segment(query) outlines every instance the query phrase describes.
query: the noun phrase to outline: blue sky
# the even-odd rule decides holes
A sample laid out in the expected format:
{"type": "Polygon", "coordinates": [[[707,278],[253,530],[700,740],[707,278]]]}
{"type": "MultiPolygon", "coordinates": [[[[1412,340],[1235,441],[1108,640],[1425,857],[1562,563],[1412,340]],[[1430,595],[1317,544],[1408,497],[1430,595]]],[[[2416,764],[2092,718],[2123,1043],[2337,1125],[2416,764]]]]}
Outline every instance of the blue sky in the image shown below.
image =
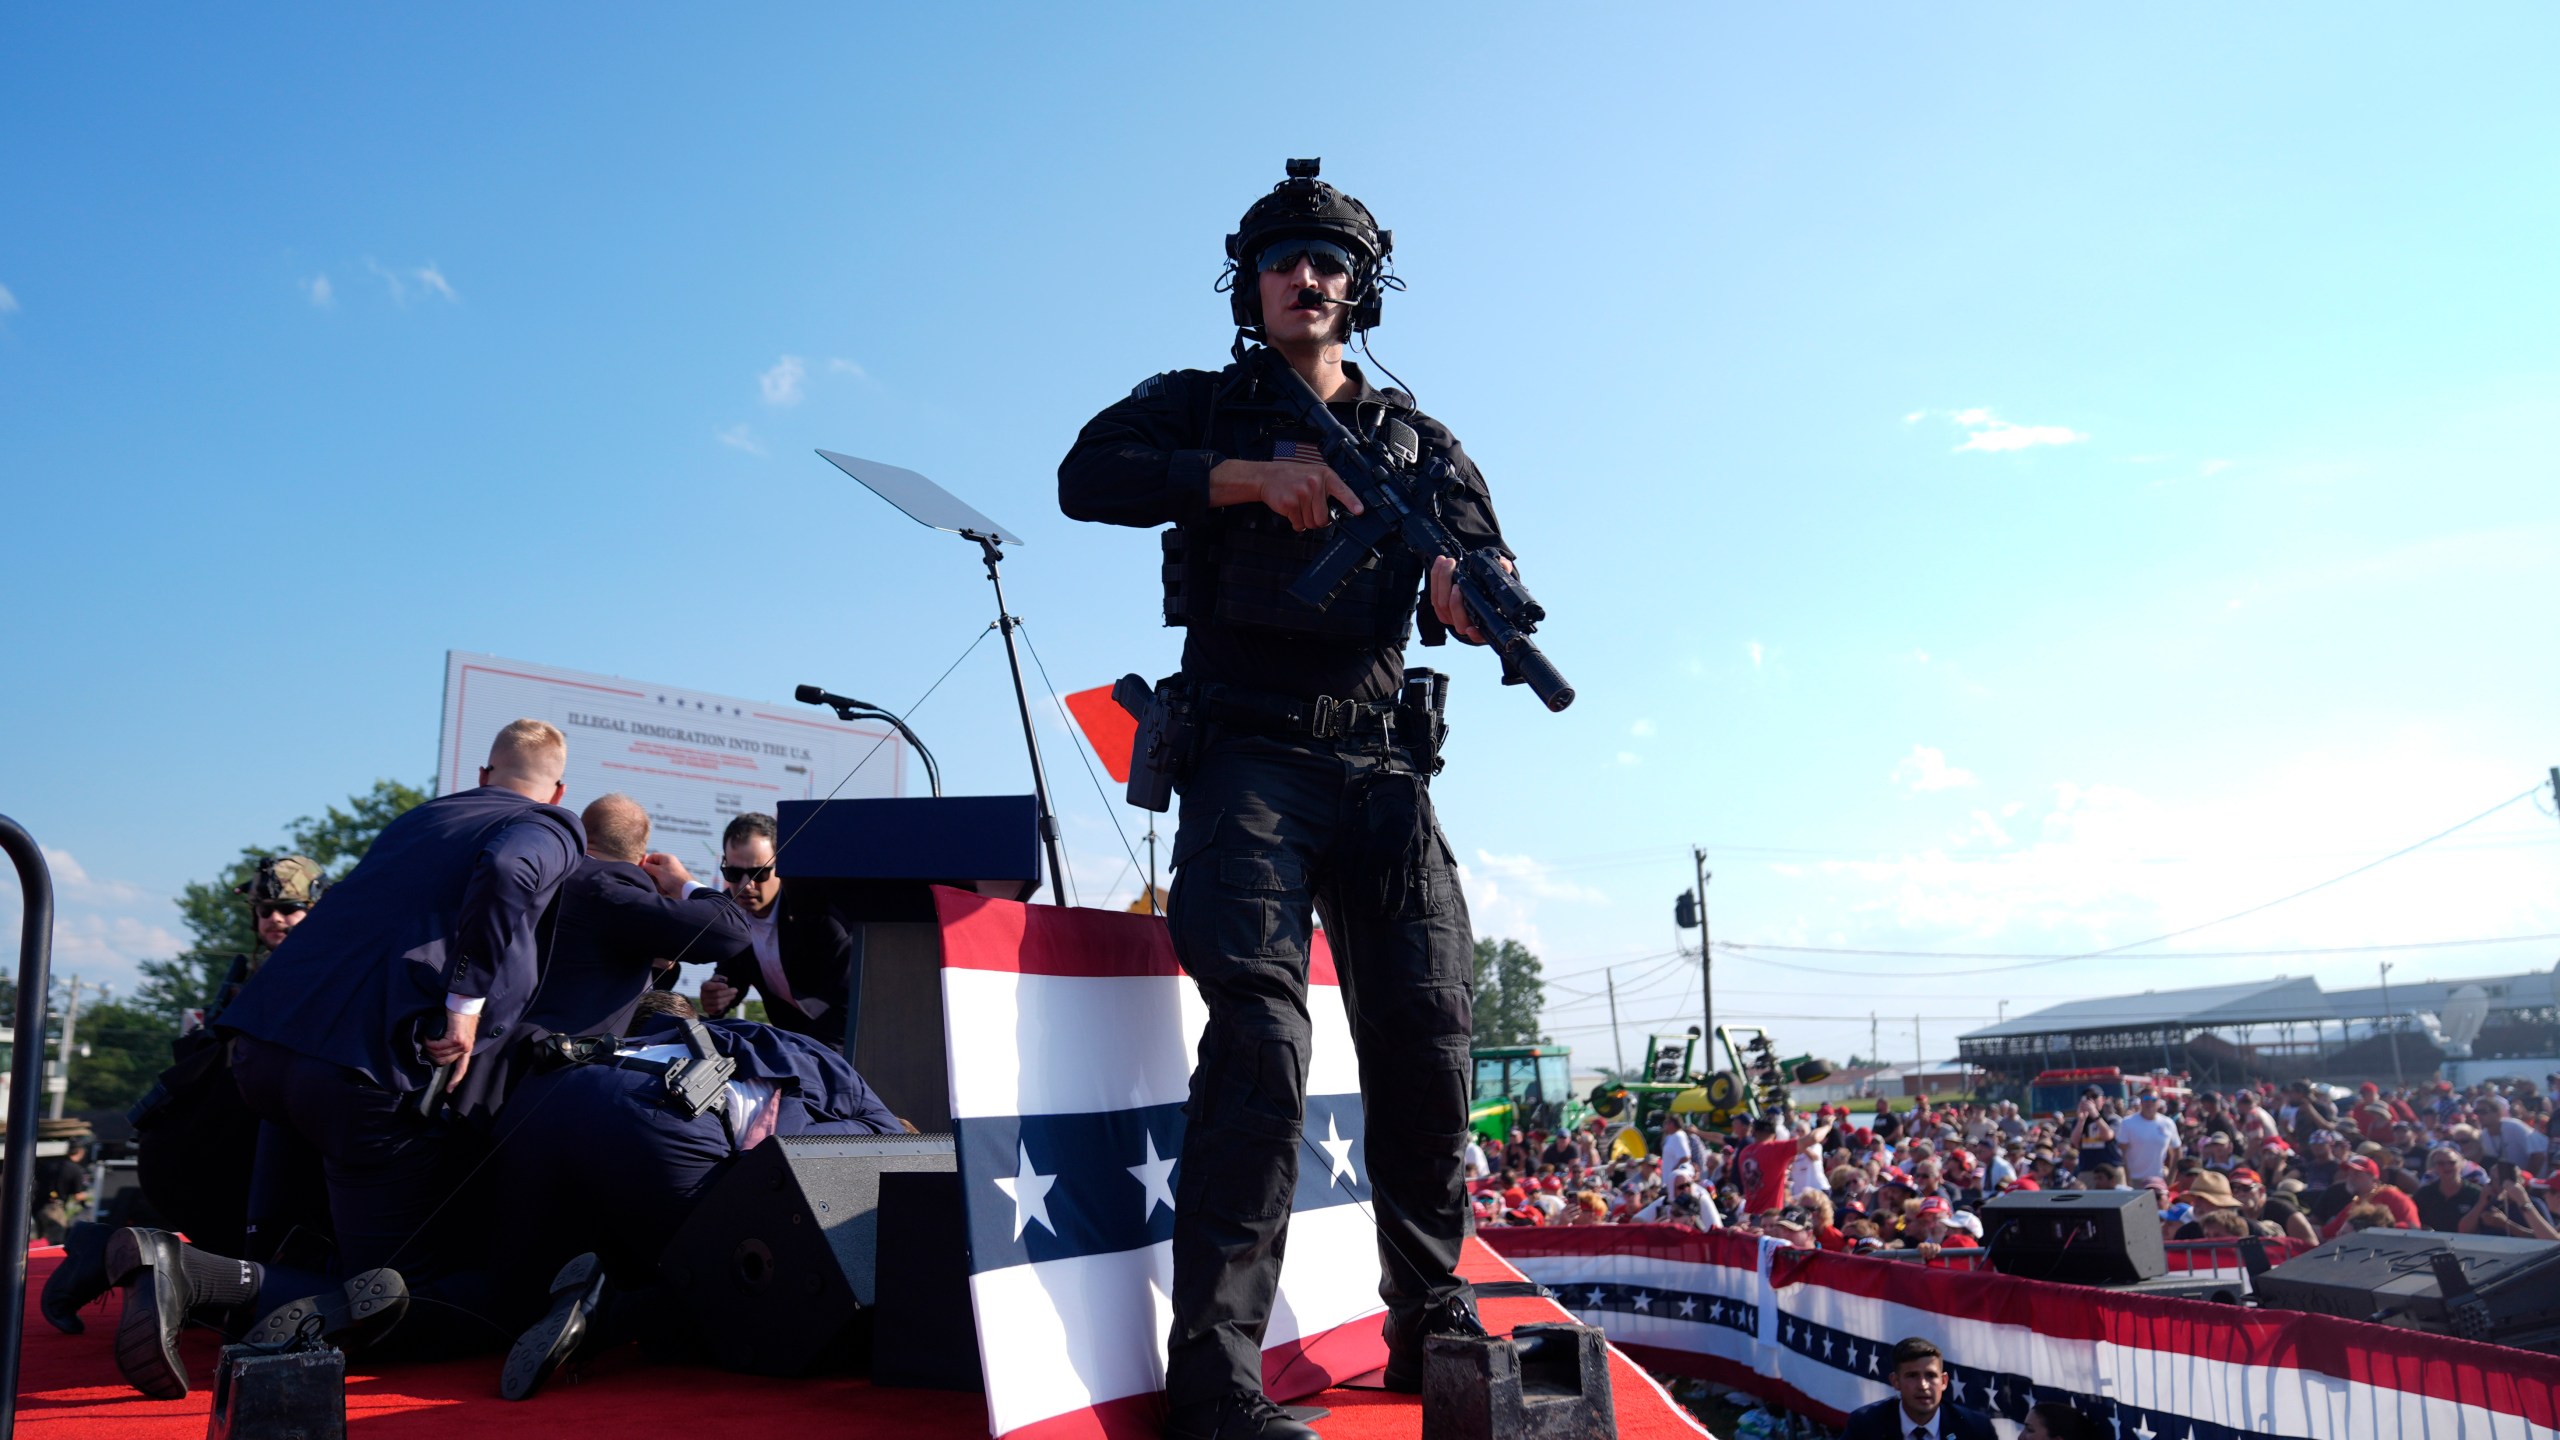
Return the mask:
{"type": "MultiPolygon", "coordinates": [[[[1403,274],[1376,347],[1482,462],[1581,702],[1553,717],[1462,652],[1442,809],[1483,931],[1531,940],[1559,980],[1558,1034],[1605,1051],[1596,967],[1625,963],[1627,1033],[1688,1018],[1695,972],[1664,958],[1692,841],[1711,845],[1720,939],[1928,953],[2069,954],[2197,924],[2343,871],[2524,791],[2560,756],[2556,572],[2560,113],[2547,8],[2155,10],[2124,18],[1989,6],[1948,14],[1404,6],[1343,34],[1309,14],[1187,8],[676,11],[22,12],[0,52],[0,590],[16,632],[0,642],[0,804],[65,857],[61,965],[111,979],[172,946],[178,886],[376,776],[429,777],[444,650],[464,648],[765,698],[804,680],[904,704],[985,626],[985,590],[965,547],[900,520],[809,453],[824,444],[932,474],[1026,537],[1008,582],[1062,688],[1170,669],[1177,637],[1155,625],[1153,540],[1059,517],[1053,469],[1081,420],[1154,370],[1220,360],[1219,238],[1290,155],[1312,154],[1395,229],[1403,274]]],[[[1888,1053],[2069,996],[2285,973],[2370,984],[2374,955],[2220,953],[2560,933],[2560,828],[2544,796],[2341,887],[2126,959],[1960,976],[1973,963],[1875,955],[1719,960],[1720,1011],[1838,1056],[1878,1033],[1888,1053]]],[[[1026,785],[1000,658],[984,646],[916,718],[961,792],[1026,785]]],[[[1057,788],[1087,896],[1133,890],[1116,833],[1081,769],[1057,755],[1057,788]]],[[[2560,941],[2399,953],[2402,977],[2545,967],[2560,941]]]]}

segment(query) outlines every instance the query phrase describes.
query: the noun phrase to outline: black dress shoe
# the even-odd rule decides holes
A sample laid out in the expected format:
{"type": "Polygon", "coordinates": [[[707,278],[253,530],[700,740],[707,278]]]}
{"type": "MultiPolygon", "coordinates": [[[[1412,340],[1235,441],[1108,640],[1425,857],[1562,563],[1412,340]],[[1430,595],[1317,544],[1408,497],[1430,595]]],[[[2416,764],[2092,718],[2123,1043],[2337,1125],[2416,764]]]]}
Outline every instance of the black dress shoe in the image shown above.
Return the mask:
{"type": "Polygon", "coordinates": [[[1403,1317],[1391,1311],[1384,1330],[1389,1347],[1389,1359],[1382,1376],[1382,1388],[1401,1393],[1421,1393],[1423,1378],[1425,1342],[1432,1335],[1485,1336],[1489,1334],[1477,1314],[1471,1294],[1463,1290],[1448,1302],[1403,1317]]]}
{"type": "Polygon", "coordinates": [[[189,1393],[190,1381],[177,1345],[196,1298],[183,1262],[184,1242],[164,1231],[142,1228],[116,1230],[103,1249],[104,1270],[112,1282],[126,1290],[115,1339],[116,1363],[122,1376],[144,1395],[157,1399],[182,1399],[189,1393]]]}
{"type": "Polygon", "coordinates": [[[71,1226],[64,1240],[65,1257],[49,1276],[41,1292],[39,1306],[43,1319],[65,1334],[82,1334],[86,1328],[79,1311],[113,1289],[106,1263],[106,1250],[114,1229],[101,1223],[81,1222],[71,1226]]]}
{"type": "Polygon", "coordinates": [[[410,1299],[405,1282],[397,1270],[386,1267],[358,1273],[335,1290],[294,1300],[267,1313],[242,1337],[245,1344],[277,1346],[306,1334],[351,1353],[383,1339],[405,1314],[410,1299]]]}
{"type": "Polygon", "coordinates": [[[501,1378],[501,1396],[510,1400],[527,1400],[572,1356],[588,1334],[592,1317],[601,1299],[606,1279],[598,1257],[590,1252],[569,1261],[555,1277],[550,1289],[552,1304],[546,1315],[517,1339],[509,1353],[501,1378]]]}
{"type": "MultiPolygon", "coordinates": [[[[1317,1431],[1259,1393],[1236,1393],[1215,1400],[1178,1407],[1170,1414],[1164,1433],[1166,1440],[1321,1440],[1317,1431]]],[[[1316,1410],[1317,1417],[1327,1412],[1316,1410]]]]}

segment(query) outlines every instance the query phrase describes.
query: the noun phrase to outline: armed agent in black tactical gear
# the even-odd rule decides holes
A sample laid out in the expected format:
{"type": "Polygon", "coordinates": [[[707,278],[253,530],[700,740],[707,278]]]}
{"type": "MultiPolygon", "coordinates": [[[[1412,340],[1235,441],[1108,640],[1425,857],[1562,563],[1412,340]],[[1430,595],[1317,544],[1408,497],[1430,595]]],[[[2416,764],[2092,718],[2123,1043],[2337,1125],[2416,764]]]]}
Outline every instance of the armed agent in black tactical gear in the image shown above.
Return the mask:
{"type": "MultiPolygon", "coordinates": [[[[226,1254],[254,1251],[246,1236],[252,1204],[252,1166],[261,1124],[241,1099],[229,1075],[226,1048],[210,1029],[224,1009],[322,896],[329,879],[317,861],[300,853],[260,857],[252,874],[232,890],[249,908],[256,938],[254,951],[230,956],[226,972],[172,1044],[174,1063],[132,1110],[138,1178],[146,1208],[134,1223],[166,1224],[226,1254]]],[[[82,1333],[81,1309],[110,1290],[106,1244],[117,1224],[81,1222],[65,1237],[66,1258],[49,1279],[40,1299],[40,1313],[59,1330],[82,1333]]],[[[294,1181],[317,1187],[317,1160],[312,1156],[305,1173],[286,1168],[270,1201],[271,1219],[309,1222],[314,1216],[296,1213],[294,1181]]]]}
{"type": "Polygon", "coordinates": [[[1169,1435],[1306,1438],[1316,1433],[1263,1397],[1261,1344],[1277,1285],[1298,1164],[1311,1043],[1307,996],[1311,912],[1321,912],[1358,1052],[1394,1389],[1418,1390],[1425,1334],[1481,1331],[1456,1267],[1463,1239],[1473,940],[1452,854],[1435,821],[1427,780],[1437,771],[1444,678],[1403,668],[1403,648],[1419,615],[1426,643],[1483,638],[1452,590],[1453,565],[1382,544],[1320,609],[1288,593],[1325,547],[1335,511],[1356,516],[1363,506],[1281,401],[1282,360],[1353,433],[1446,465],[1438,519],[1460,542],[1508,558],[1482,477],[1445,427],[1341,358],[1344,339],[1379,323],[1393,240],[1360,202],[1320,181],[1310,159],[1250,208],[1227,243],[1237,362],[1219,371],[1179,370],[1155,376],[1091,420],[1060,467],[1061,508],[1073,519],[1169,529],[1164,536],[1165,622],[1186,628],[1181,672],[1158,687],[1147,745],[1166,762],[1182,795],[1168,920],[1176,951],[1211,1012],[1193,1075],[1178,1176],[1168,1373],[1169,1435]]]}

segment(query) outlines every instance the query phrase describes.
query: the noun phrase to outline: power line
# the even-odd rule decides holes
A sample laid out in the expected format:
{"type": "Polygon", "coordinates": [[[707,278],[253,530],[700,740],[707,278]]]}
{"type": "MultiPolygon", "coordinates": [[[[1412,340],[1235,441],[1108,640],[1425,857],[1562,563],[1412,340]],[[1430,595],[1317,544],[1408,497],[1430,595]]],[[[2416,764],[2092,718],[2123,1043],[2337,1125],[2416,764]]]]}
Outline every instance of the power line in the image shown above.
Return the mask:
{"type": "MultiPolygon", "coordinates": [[[[1932,972],[1900,971],[1895,974],[1910,978],[1945,978],[2010,972],[2122,954],[2258,914],[2325,889],[2389,863],[2470,826],[2540,792],[2548,782],[2538,783],[2455,825],[2364,864],[2288,894],[2192,926],[2098,950],[2040,958],[2009,965],[1932,972]]],[[[1813,972],[1878,979],[1876,972],[1797,965],[1790,968],[1813,972]]],[[[2177,956],[2155,956],[2143,958],[2165,959],[2177,956]]]]}
{"type": "MultiPolygon", "coordinates": [[[[2560,940],[2560,931],[2530,934],[2381,944],[2224,951],[2178,951],[2159,957],[2185,959],[2224,958],[2276,958],[2294,956],[2406,951],[2560,940]]],[[[1717,941],[1717,949],[1834,955],[1935,959],[1979,959],[2053,961],[2081,958],[2077,953],[1955,952],[1787,945],[1747,941],[1717,941]]],[[[1854,972],[1884,974],[1892,972],[1854,972]]]]}

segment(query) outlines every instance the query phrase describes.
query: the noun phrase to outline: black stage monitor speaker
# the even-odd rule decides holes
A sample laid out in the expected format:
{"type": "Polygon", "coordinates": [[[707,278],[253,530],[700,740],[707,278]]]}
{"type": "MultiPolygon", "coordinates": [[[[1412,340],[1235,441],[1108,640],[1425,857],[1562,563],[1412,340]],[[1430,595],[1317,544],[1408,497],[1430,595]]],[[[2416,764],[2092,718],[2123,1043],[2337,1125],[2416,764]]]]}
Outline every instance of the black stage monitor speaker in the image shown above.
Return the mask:
{"type": "Polygon", "coordinates": [[[1990,1264],[2001,1273],[2025,1278],[2094,1285],[2126,1284],[2158,1278],[2167,1270],[2157,1201],[2148,1189],[2095,1191],[2015,1191],[1992,1198],[1980,1209],[1990,1264]]]}
{"type": "Polygon", "coordinates": [[[726,1369],[782,1376],[805,1373],[835,1346],[857,1311],[873,1304],[880,1181],[884,1172],[957,1172],[952,1136],[925,1135],[775,1137],[736,1158],[728,1172],[705,1194],[669,1245],[659,1268],[726,1369]]]}
{"type": "Polygon", "coordinates": [[[2514,1237],[2379,1229],[2349,1232],[2266,1272],[2254,1284],[2261,1306],[2332,1315],[2539,1348],[2550,1342],[2549,1332],[2560,1325],[2560,1242],[2514,1237]],[[2456,1293],[2448,1297],[2444,1281],[2448,1266],[2459,1273],[2456,1293]]]}
{"type": "Polygon", "coordinates": [[[961,1185],[956,1172],[883,1173],[879,1188],[879,1227],[883,1240],[878,1255],[870,1377],[877,1385],[964,1390],[984,1389],[968,1282],[969,1259],[961,1185]]]}

